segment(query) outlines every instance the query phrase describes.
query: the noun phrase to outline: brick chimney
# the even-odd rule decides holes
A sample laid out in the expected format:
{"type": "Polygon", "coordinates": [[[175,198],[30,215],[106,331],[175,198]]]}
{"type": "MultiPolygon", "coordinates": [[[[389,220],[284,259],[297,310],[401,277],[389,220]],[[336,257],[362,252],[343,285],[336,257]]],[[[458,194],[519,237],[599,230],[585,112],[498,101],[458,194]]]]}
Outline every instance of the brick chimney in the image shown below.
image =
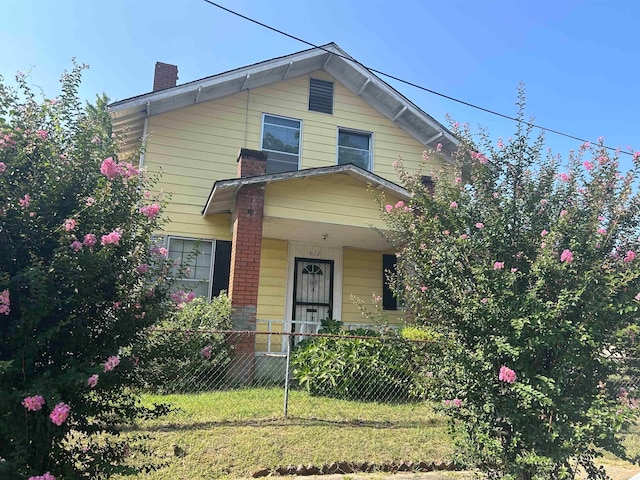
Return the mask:
{"type": "Polygon", "coordinates": [[[178,67],[175,65],[168,64],[161,62],[156,62],[154,75],[153,92],[177,86],[176,85],[178,78],[178,67]]]}

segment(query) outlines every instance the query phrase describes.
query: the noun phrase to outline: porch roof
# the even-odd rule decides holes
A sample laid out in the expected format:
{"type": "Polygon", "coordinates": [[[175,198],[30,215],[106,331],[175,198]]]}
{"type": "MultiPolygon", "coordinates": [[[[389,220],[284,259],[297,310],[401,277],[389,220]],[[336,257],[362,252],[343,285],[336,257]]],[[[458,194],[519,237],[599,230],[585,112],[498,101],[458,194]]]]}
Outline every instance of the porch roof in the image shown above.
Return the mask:
{"type": "Polygon", "coordinates": [[[352,164],[340,165],[313,168],[289,172],[231,179],[219,180],[214,183],[202,212],[203,216],[222,213],[230,213],[234,211],[236,195],[240,188],[247,185],[264,184],[331,175],[347,175],[359,181],[373,189],[390,193],[402,199],[410,199],[410,192],[399,185],[352,164]]]}

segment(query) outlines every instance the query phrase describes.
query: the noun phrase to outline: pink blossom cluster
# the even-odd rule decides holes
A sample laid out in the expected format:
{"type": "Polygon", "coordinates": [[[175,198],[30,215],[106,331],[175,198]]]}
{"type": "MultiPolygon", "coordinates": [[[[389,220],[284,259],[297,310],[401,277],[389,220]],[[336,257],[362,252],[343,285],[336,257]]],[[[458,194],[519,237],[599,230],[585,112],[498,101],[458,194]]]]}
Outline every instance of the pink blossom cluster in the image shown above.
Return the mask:
{"type": "Polygon", "coordinates": [[[163,247],[162,247],[155,246],[151,247],[150,252],[152,255],[162,256],[166,256],[168,255],[168,251],[167,249],[163,247]]]}
{"type": "Polygon", "coordinates": [[[511,369],[504,365],[500,368],[499,376],[499,380],[509,384],[513,384],[516,380],[517,376],[514,370],[511,369]]]}
{"type": "Polygon", "coordinates": [[[1,292],[0,293],[0,314],[8,315],[10,312],[10,294],[8,289],[6,289],[1,292]]]}
{"type": "Polygon", "coordinates": [[[189,303],[195,299],[196,295],[194,292],[187,293],[181,290],[178,291],[171,294],[171,298],[176,304],[178,308],[183,308],[185,304],[189,303]]]}
{"type": "Polygon", "coordinates": [[[105,159],[104,158],[99,171],[109,179],[113,180],[120,176],[124,178],[128,178],[136,176],[140,173],[139,169],[129,162],[119,164],[111,157],[109,157],[105,159]]]}
{"type": "Polygon", "coordinates": [[[149,269],[149,265],[148,265],[144,263],[142,264],[140,264],[136,269],[136,270],[139,274],[143,274],[147,273],[149,269]]]}
{"type": "Polygon", "coordinates": [[[561,253],[560,257],[560,261],[566,263],[571,263],[573,260],[573,254],[571,250],[567,249],[566,249],[561,253]]]}
{"type": "Polygon", "coordinates": [[[41,139],[45,140],[48,138],[49,134],[46,130],[40,129],[38,129],[35,133],[37,137],[41,138],[41,139]]]}
{"type": "Polygon", "coordinates": [[[88,378],[87,383],[89,387],[93,388],[97,385],[99,377],[99,375],[97,374],[93,374],[88,378]]]}
{"type": "Polygon", "coordinates": [[[159,204],[155,203],[152,204],[147,206],[140,207],[140,213],[151,219],[156,217],[159,213],[161,208],[159,204]]]}
{"type": "Polygon", "coordinates": [[[30,196],[29,194],[25,194],[19,201],[20,206],[24,209],[24,208],[28,208],[30,204],[30,196]]]}
{"type": "Polygon", "coordinates": [[[70,406],[62,402],[56,405],[52,411],[49,416],[51,420],[55,425],[60,426],[65,422],[71,409],[70,406]]]}
{"type": "Polygon", "coordinates": [[[56,480],[56,477],[49,472],[47,471],[46,473],[42,475],[29,477],[29,479],[27,480],[56,480]]]}
{"type": "Polygon", "coordinates": [[[462,403],[462,400],[458,398],[455,398],[451,400],[448,399],[444,401],[445,406],[449,407],[452,406],[456,407],[457,408],[461,407],[462,403]]]}
{"type": "Polygon", "coordinates": [[[406,206],[404,202],[400,200],[393,206],[389,204],[385,205],[385,209],[387,213],[391,213],[394,208],[398,210],[410,211],[411,209],[410,207],[406,206]]]}
{"type": "Polygon", "coordinates": [[[0,173],[4,173],[6,170],[6,164],[4,162],[0,162],[0,173]]]}
{"type": "Polygon", "coordinates": [[[634,251],[630,250],[628,251],[627,251],[624,258],[623,257],[623,261],[627,263],[631,262],[636,258],[636,254],[634,251]]]}
{"type": "Polygon", "coordinates": [[[118,245],[121,238],[121,232],[117,229],[110,233],[101,237],[101,245],[105,246],[111,244],[118,245]]]}
{"type": "Polygon", "coordinates": [[[479,152],[471,152],[471,156],[473,159],[478,160],[481,164],[485,164],[488,162],[488,158],[481,153],[479,152]]]}
{"type": "Polygon", "coordinates": [[[27,397],[23,399],[22,404],[28,411],[40,411],[45,403],[45,399],[40,395],[35,395],[33,396],[27,397]]]}
{"type": "Polygon", "coordinates": [[[558,174],[558,178],[563,182],[567,182],[570,181],[571,177],[570,174],[564,173],[565,172],[558,174]]]}
{"type": "Polygon", "coordinates": [[[9,148],[15,146],[16,142],[13,137],[14,135],[13,133],[10,133],[0,136],[0,148],[5,147],[9,148]]]}
{"type": "Polygon", "coordinates": [[[104,364],[104,372],[112,371],[114,368],[120,364],[120,357],[118,356],[110,356],[104,364]]]}
{"type": "Polygon", "coordinates": [[[77,221],[74,219],[66,219],[64,223],[64,230],[67,232],[69,232],[75,229],[77,225],[77,221]]]}
{"type": "Polygon", "coordinates": [[[207,344],[200,352],[200,353],[203,358],[210,359],[212,355],[212,346],[208,345],[207,344]]]}
{"type": "Polygon", "coordinates": [[[84,246],[91,247],[95,245],[97,241],[97,239],[95,235],[91,233],[87,234],[86,234],[82,242],[84,246]]]}
{"type": "Polygon", "coordinates": [[[454,201],[453,200],[450,204],[450,208],[453,209],[459,208],[458,207],[458,203],[454,201]]]}
{"type": "Polygon", "coordinates": [[[494,270],[499,270],[503,269],[505,264],[504,262],[500,262],[496,261],[493,265],[494,270]]]}

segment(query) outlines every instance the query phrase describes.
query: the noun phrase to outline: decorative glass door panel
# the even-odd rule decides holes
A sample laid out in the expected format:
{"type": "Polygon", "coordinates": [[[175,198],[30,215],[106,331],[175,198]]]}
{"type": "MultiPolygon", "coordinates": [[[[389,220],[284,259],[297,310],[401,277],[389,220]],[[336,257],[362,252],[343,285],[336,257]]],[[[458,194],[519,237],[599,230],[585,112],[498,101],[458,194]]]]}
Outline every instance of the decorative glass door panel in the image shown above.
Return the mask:
{"type": "Polygon", "coordinates": [[[292,332],[301,333],[317,333],[321,320],[332,316],[333,296],[333,270],[334,264],[333,260],[327,260],[303,258],[295,258],[294,283],[294,300],[292,332]]]}

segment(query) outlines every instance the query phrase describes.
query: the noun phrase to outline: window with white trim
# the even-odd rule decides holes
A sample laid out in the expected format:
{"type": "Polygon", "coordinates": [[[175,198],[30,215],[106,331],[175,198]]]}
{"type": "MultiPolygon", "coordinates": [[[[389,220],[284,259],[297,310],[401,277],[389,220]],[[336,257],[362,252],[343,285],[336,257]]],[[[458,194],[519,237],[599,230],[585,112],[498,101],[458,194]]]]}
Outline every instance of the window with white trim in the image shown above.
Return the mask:
{"type": "Polygon", "coordinates": [[[168,258],[174,261],[174,268],[172,273],[177,280],[177,287],[189,292],[194,292],[197,296],[208,299],[219,294],[221,290],[228,290],[231,242],[205,240],[192,238],[168,237],[168,258]]]}
{"type": "Polygon", "coordinates": [[[262,150],[268,152],[268,156],[266,168],[266,173],[279,173],[299,170],[300,154],[301,121],[299,120],[265,114],[263,118],[262,141],[262,150]]]}
{"type": "Polygon", "coordinates": [[[338,132],[338,158],[337,162],[339,165],[348,164],[354,164],[366,170],[371,170],[371,133],[361,132],[340,128],[338,132]]]}

